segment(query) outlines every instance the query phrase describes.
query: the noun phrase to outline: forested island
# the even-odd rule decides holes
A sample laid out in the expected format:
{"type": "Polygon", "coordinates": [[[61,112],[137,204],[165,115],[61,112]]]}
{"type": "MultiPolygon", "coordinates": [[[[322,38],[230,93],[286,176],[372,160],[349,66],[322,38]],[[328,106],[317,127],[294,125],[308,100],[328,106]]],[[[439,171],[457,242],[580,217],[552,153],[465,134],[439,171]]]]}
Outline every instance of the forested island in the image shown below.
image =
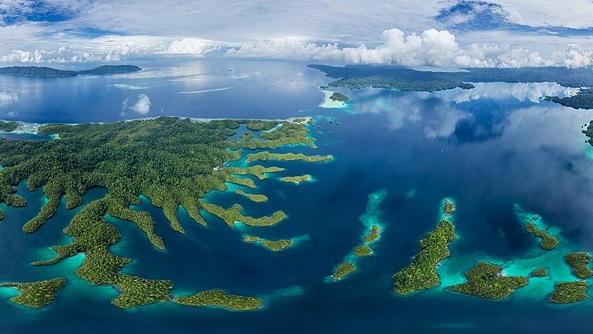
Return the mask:
{"type": "MultiPolygon", "coordinates": [[[[207,225],[201,213],[208,212],[218,217],[232,227],[238,222],[255,227],[271,226],[284,220],[287,215],[280,209],[269,216],[253,217],[243,214],[243,209],[238,203],[228,208],[204,201],[206,194],[212,191],[227,191],[229,182],[255,189],[254,181],[249,178],[238,178],[237,174],[254,176],[265,180],[265,173],[284,170],[277,167],[265,167],[258,165],[226,168],[226,164],[239,160],[250,147],[262,147],[270,151],[288,145],[314,146],[308,130],[310,119],[304,118],[287,121],[214,120],[208,122],[169,117],[113,123],[76,125],[50,124],[39,127],[38,134],[57,135],[59,139],[33,141],[0,139],[0,190],[0,203],[10,207],[22,207],[28,204],[16,191],[16,186],[25,179],[30,192],[41,187],[47,200],[37,215],[23,225],[23,232],[33,234],[54,215],[63,199],[68,210],[81,207],[64,230],[70,241],[66,244],[53,246],[56,257],[33,262],[33,266],[49,266],[81,253],[85,255],[84,261],[75,271],[79,277],[95,285],[111,285],[119,292],[113,303],[117,307],[128,308],[153,303],[173,301],[186,305],[223,307],[239,310],[250,310],[261,306],[262,299],[230,295],[220,290],[204,291],[193,296],[178,297],[171,294],[175,282],[167,280],[159,280],[123,273],[122,269],[133,260],[118,256],[110,250],[122,238],[118,228],[107,220],[107,216],[121,219],[135,225],[156,249],[166,249],[165,240],[154,230],[155,222],[149,213],[131,208],[144,196],[156,207],[160,207],[175,231],[184,233],[185,229],[177,217],[178,208],[184,208],[197,224],[207,225]],[[236,141],[229,139],[241,126],[268,130],[258,135],[260,139],[246,138],[236,141]],[[103,187],[108,193],[103,197],[84,204],[83,197],[90,188],[103,187]]],[[[15,286],[23,295],[14,301],[36,307],[45,305],[53,300],[53,295],[66,281],[60,280],[36,284],[4,283],[0,286],[15,286]]],[[[261,244],[272,250],[280,250],[289,246],[290,240],[263,240],[261,244]]],[[[0,221],[10,214],[10,210],[0,210],[0,221]]],[[[265,200],[260,196],[254,196],[254,201],[265,200]]],[[[240,194],[249,195],[241,190],[240,194]]]]}
{"type": "Polygon", "coordinates": [[[581,88],[577,95],[564,97],[554,96],[548,96],[544,99],[574,108],[593,109],[593,70],[586,68],[539,67],[529,68],[510,68],[506,69],[494,68],[467,68],[454,72],[421,71],[394,65],[348,65],[340,67],[312,64],[307,67],[324,72],[328,77],[336,80],[327,84],[331,87],[343,87],[352,89],[367,88],[378,88],[395,89],[405,91],[425,91],[432,92],[457,88],[468,89],[474,88],[473,83],[504,82],[509,83],[528,83],[555,82],[565,87],[581,88]]]}
{"type": "Polygon", "coordinates": [[[381,223],[382,212],[379,207],[387,195],[387,190],[378,190],[368,195],[368,201],[365,213],[359,217],[359,221],[365,226],[365,230],[360,239],[360,243],[353,248],[350,254],[345,256],[343,262],[335,266],[332,274],[329,276],[330,280],[339,281],[345,278],[357,270],[355,263],[358,259],[370,256],[374,254],[374,244],[380,240],[384,228],[381,223]]]}
{"type": "Polygon", "coordinates": [[[0,68],[0,75],[5,75],[29,77],[73,77],[81,75],[108,75],[132,73],[142,70],[138,66],[132,65],[104,65],[88,70],[79,71],[63,70],[48,67],[26,66],[16,66],[0,68]]]}
{"type": "Polygon", "coordinates": [[[465,274],[467,280],[465,283],[453,286],[449,288],[451,291],[488,299],[504,299],[511,295],[516,289],[527,285],[529,278],[520,276],[506,276],[502,274],[503,267],[501,266],[486,262],[479,262],[465,274]]]}

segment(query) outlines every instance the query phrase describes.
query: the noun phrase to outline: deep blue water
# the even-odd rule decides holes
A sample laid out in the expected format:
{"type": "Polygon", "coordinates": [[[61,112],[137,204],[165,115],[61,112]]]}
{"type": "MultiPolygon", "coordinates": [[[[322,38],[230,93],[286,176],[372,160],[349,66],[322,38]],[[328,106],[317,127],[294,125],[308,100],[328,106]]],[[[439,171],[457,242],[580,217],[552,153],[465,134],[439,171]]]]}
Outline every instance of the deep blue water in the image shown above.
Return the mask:
{"type": "MultiPolygon", "coordinates": [[[[471,91],[455,90],[436,93],[417,93],[382,90],[339,90],[353,99],[345,109],[319,108],[323,95],[317,87],[327,82],[322,74],[306,68],[305,64],[263,61],[184,61],[174,64],[171,60],[140,62],[145,71],[126,76],[47,79],[0,77],[0,91],[15,98],[0,105],[0,118],[31,122],[92,122],[167,115],[213,118],[282,118],[314,115],[317,125],[311,129],[319,147],[316,151],[301,146],[290,151],[312,154],[332,154],[337,159],[327,164],[267,163],[288,168],[282,175],[312,174],[317,181],[296,186],[269,179],[258,183],[259,192],[269,195],[270,201],[262,205],[240,200],[249,215],[264,215],[282,208],[290,218],[270,229],[233,230],[212,216],[208,229],[190,221],[185,212],[178,213],[188,234],[173,233],[160,210],[143,201],[137,208],[149,211],[158,222],[156,230],[165,240],[167,252],[156,252],[131,223],[113,220],[124,236],[113,252],[137,259],[123,271],[148,277],[174,280],[178,294],[220,287],[234,293],[263,296],[267,301],[265,310],[246,313],[164,304],[123,311],[108,303],[116,295],[111,287],[94,287],[76,277],[73,271],[82,260],[80,256],[51,267],[31,267],[27,263],[50,256],[49,246],[69,242],[60,232],[75,213],[62,208],[35,236],[21,234],[20,226],[36,214],[44,199],[41,190],[30,194],[23,183],[18,190],[30,201],[27,208],[7,210],[8,217],[0,226],[0,281],[26,281],[65,276],[70,282],[50,307],[34,311],[15,306],[8,301],[10,289],[0,289],[0,333],[102,333],[106,332],[219,333],[255,332],[316,333],[529,333],[589,333],[593,302],[558,308],[544,301],[553,280],[543,281],[528,293],[518,292],[508,300],[495,302],[449,293],[440,288],[406,297],[392,295],[391,275],[406,265],[418,249],[417,241],[438,222],[440,201],[449,195],[457,200],[455,223],[460,238],[452,244],[452,256],[440,270],[445,282],[461,275],[478,260],[486,258],[505,264],[538,255],[537,241],[524,233],[514,211],[515,204],[542,216],[547,224],[560,229],[566,249],[591,250],[593,159],[580,129],[593,117],[591,112],[562,107],[536,98],[562,89],[554,85],[484,84],[471,91]],[[380,206],[385,230],[381,240],[374,245],[375,255],[358,261],[359,271],[338,283],[325,283],[325,279],[359,241],[364,229],[358,218],[365,212],[369,193],[382,189],[389,193],[380,206]],[[241,241],[243,231],[270,238],[308,237],[296,247],[277,254],[241,241]],[[133,110],[142,93],[152,102],[146,115],[133,110]]],[[[226,193],[213,193],[207,200],[229,206],[238,196],[226,193]]],[[[87,201],[102,196],[102,190],[94,190],[85,197],[87,201]]]]}

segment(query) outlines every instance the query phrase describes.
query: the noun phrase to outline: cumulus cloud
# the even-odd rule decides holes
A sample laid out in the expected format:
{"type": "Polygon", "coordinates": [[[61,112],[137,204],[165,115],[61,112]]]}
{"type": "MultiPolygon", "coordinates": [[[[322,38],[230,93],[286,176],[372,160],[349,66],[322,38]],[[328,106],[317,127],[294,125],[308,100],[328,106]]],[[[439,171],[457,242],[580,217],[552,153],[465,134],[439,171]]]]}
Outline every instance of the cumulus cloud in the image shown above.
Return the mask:
{"type": "Polygon", "coordinates": [[[382,43],[375,47],[368,47],[363,44],[357,47],[340,47],[338,43],[328,44],[320,44],[297,38],[290,38],[261,41],[253,41],[228,50],[227,55],[232,56],[255,57],[273,57],[339,61],[349,63],[386,64],[397,64],[409,66],[462,67],[495,67],[506,68],[550,66],[581,67],[591,65],[593,61],[593,50],[585,50],[576,44],[571,44],[563,51],[556,51],[546,55],[524,48],[513,48],[509,45],[499,44],[471,44],[464,47],[457,42],[455,35],[446,30],[428,29],[418,35],[414,33],[407,35],[401,30],[394,28],[382,32],[382,43]]]}
{"type": "Polygon", "coordinates": [[[0,91],[0,107],[13,104],[17,102],[19,99],[18,94],[9,92],[0,91]]]}
{"type": "Polygon", "coordinates": [[[145,94],[141,94],[136,98],[130,98],[132,97],[127,98],[122,101],[122,116],[126,115],[129,110],[140,115],[146,115],[150,112],[151,106],[151,102],[149,97],[145,94]]]}
{"type": "Polygon", "coordinates": [[[184,39],[176,40],[172,41],[164,51],[160,52],[157,51],[157,53],[168,54],[172,54],[191,55],[200,57],[204,57],[208,53],[217,50],[219,50],[222,45],[213,41],[201,39],[191,38],[182,38],[184,39]]]}

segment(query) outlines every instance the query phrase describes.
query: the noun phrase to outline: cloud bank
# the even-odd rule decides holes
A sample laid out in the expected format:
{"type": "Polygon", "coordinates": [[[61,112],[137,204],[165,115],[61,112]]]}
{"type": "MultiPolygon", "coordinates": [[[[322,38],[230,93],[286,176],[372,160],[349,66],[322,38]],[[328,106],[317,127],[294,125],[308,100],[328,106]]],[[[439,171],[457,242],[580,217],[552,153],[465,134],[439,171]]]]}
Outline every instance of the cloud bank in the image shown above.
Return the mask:
{"type": "Polygon", "coordinates": [[[593,49],[583,49],[580,45],[574,44],[568,45],[565,50],[551,53],[546,55],[524,48],[513,48],[508,45],[500,44],[485,45],[481,44],[473,44],[463,47],[457,42],[455,35],[446,30],[428,29],[418,35],[414,33],[407,35],[396,27],[382,32],[382,43],[374,48],[368,47],[363,44],[357,47],[347,47],[341,48],[337,43],[331,44],[318,44],[298,39],[283,39],[249,42],[227,51],[227,55],[245,57],[272,57],[339,61],[349,63],[384,64],[397,64],[409,66],[462,67],[494,67],[507,68],[548,66],[581,67],[592,65],[593,60],[593,49]]]}
{"type": "Polygon", "coordinates": [[[149,97],[145,94],[141,94],[136,98],[127,98],[122,101],[122,115],[126,115],[129,110],[137,114],[142,115],[146,115],[150,112],[151,106],[151,102],[149,97]]]}
{"type": "Polygon", "coordinates": [[[547,0],[490,0],[480,1],[458,0],[393,1],[373,0],[349,0],[336,8],[335,2],[328,0],[227,1],[197,0],[193,1],[169,0],[148,3],[138,0],[117,1],[113,0],[3,0],[0,4],[0,63],[65,63],[130,61],[141,57],[161,55],[260,57],[287,59],[328,60],[349,63],[401,64],[411,66],[495,67],[552,66],[582,67],[592,65],[593,51],[593,2],[586,0],[567,0],[563,2],[547,0]]]}

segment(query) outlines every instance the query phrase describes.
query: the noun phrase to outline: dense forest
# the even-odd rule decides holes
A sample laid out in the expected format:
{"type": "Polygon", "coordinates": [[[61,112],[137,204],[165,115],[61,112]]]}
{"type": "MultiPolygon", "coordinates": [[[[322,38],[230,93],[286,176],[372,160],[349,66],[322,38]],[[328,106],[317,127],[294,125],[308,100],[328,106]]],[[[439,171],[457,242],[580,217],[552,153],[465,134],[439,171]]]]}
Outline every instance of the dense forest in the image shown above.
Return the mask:
{"type": "MultiPolygon", "coordinates": [[[[38,266],[51,265],[80,253],[85,253],[85,260],[76,271],[77,275],[95,285],[113,285],[121,293],[112,303],[124,308],[158,302],[175,301],[175,297],[170,294],[174,283],[167,280],[155,280],[119,272],[133,259],[123,258],[111,253],[110,247],[118,243],[121,237],[116,227],[106,220],[107,215],[133,223],[143,232],[155,248],[165,249],[165,242],[154,230],[155,222],[149,213],[130,209],[131,205],[140,203],[140,195],[146,196],[154,206],[161,208],[174,230],[183,233],[184,229],[177,217],[178,208],[183,207],[196,222],[207,225],[199,210],[208,211],[228,221],[231,228],[236,220],[255,226],[271,226],[287,217],[281,210],[268,217],[254,218],[241,213],[242,207],[238,205],[227,208],[201,201],[209,191],[227,189],[227,182],[241,184],[251,188],[255,187],[252,178],[236,178],[235,174],[252,175],[261,180],[266,177],[265,173],[282,171],[283,168],[256,166],[226,168],[225,164],[240,159],[245,148],[264,147],[271,150],[287,145],[313,145],[313,138],[308,137],[307,118],[290,122],[267,121],[221,120],[206,122],[197,122],[187,119],[163,117],[154,119],[102,124],[61,125],[55,124],[41,126],[39,134],[58,134],[59,140],[16,140],[0,139],[0,185],[0,204],[16,207],[26,206],[26,200],[16,193],[16,185],[26,178],[29,191],[42,188],[47,200],[38,214],[23,226],[24,233],[34,233],[54,215],[64,197],[67,210],[84,205],[63,231],[71,238],[71,243],[53,247],[57,255],[52,259],[32,263],[38,266]],[[228,140],[241,125],[253,129],[267,129],[256,139],[228,140]],[[85,204],[82,199],[89,189],[100,186],[108,191],[104,197],[85,204]]],[[[243,300],[253,305],[253,299],[232,297],[233,305],[243,300]]],[[[0,221],[10,213],[0,210],[0,221]]],[[[202,297],[211,295],[221,298],[221,292],[214,294],[203,294],[202,297]]],[[[24,286],[44,287],[38,284],[24,286]]]]}

